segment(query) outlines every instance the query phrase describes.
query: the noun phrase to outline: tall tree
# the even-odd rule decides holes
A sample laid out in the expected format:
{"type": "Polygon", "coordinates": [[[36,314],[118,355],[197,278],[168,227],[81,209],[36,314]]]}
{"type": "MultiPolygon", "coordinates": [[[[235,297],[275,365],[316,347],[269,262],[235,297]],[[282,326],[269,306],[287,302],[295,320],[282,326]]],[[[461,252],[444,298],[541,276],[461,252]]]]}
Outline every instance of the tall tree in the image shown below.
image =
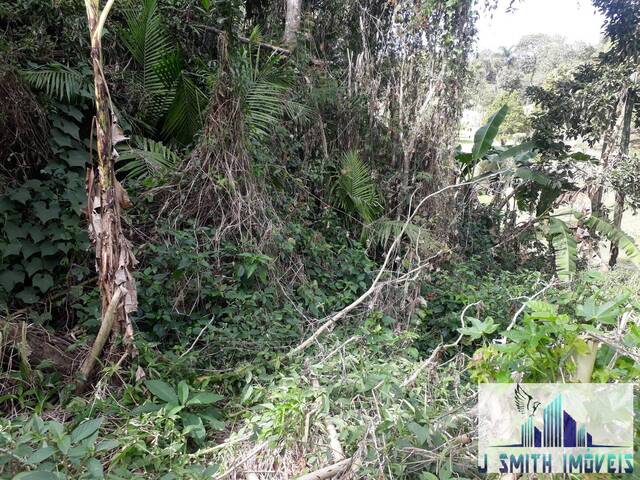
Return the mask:
{"type": "Polygon", "coordinates": [[[286,0],[286,9],[285,28],[283,38],[283,43],[291,49],[295,48],[298,32],[299,32],[301,17],[302,0],[286,0]]]}

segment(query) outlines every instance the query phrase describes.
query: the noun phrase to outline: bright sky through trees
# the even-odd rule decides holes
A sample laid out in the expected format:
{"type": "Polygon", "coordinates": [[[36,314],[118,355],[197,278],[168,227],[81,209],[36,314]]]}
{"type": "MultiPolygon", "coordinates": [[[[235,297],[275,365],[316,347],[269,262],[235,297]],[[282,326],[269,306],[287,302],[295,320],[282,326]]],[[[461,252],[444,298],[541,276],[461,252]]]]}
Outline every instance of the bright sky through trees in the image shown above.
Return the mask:
{"type": "Polygon", "coordinates": [[[563,35],[570,41],[582,41],[593,44],[597,44],[601,37],[600,31],[603,19],[601,15],[597,13],[589,0],[522,0],[515,3],[516,10],[512,12],[506,12],[509,0],[501,0],[500,7],[491,14],[483,12],[478,25],[479,31],[479,41],[478,45],[480,49],[496,49],[502,46],[510,46],[516,43],[524,35],[536,33],[541,33],[563,35]]]}

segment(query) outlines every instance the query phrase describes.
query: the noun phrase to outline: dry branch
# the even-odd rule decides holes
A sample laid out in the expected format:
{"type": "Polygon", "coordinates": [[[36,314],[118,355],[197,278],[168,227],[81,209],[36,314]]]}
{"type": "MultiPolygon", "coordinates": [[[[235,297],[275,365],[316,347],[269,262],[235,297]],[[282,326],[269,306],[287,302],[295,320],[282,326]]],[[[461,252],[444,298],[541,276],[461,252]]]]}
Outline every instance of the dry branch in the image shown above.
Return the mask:
{"type": "MultiPolygon", "coordinates": [[[[259,46],[270,50],[283,56],[288,57],[292,54],[292,50],[265,42],[258,41],[254,41],[247,37],[240,35],[236,35],[233,37],[245,44],[255,44],[259,46]]],[[[227,35],[227,32],[216,27],[210,26],[205,26],[201,25],[202,28],[208,31],[214,32],[220,35],[227,35]]],[[[322,66],[327,65],[329,62],[315,58],[310,58],[309,62],[315,65],[322,66]]]]}
{"type": "MultiPolygon", "coordinates": [[[[329,418],[325,418],[324,423],[329,439],[329,443],[331,451],[331,457],[336,461],[340,461],[346,458],[341,444],[339,438],[337,430],[334,424],[329,418]]],[[[315,389],[319,390],[321,387],[318,380],[314,377],[312,380],[312,385],[315,389]]]]}
{"type": "Polygon", "coordinates": [[[313,472],[297,477],[296,480],[324,480],[329,479],[337,475],[342,473],[350,466],[352,462],[352,458],[347,458],[336,463],[322,468],[313,472]]]}
{"type": "Polygon", "coordinates": [[[112,331],[117,309],[120,301],[127,291],[120,286],[114,294],[110,302],[91,350],[80,368],[80,379],[77,386],[77,391],[83,390],[97,360],[100,356],[105,345],[112,331]]]}

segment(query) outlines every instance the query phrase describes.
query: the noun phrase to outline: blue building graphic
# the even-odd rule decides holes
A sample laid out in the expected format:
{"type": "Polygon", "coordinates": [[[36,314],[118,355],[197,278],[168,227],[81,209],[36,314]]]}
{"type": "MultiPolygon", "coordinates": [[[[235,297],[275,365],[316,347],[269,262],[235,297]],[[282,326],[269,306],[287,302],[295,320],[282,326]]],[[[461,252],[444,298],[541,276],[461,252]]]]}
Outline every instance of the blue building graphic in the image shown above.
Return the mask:
{"type": "Polygon", "coordinates": [[[554,448],[595,447],[616,447],[612,445],[598,445],[593,443],[592,435],[588,432],[586,424],[577,422],[567,411],[563,409],[562,395],[559,394],[543,408],[543,424],[542,431],[534,424],[534,417],[530,416],[520,425],[520,443],[509,445],[501,445],[505,447],[554,448]]]}

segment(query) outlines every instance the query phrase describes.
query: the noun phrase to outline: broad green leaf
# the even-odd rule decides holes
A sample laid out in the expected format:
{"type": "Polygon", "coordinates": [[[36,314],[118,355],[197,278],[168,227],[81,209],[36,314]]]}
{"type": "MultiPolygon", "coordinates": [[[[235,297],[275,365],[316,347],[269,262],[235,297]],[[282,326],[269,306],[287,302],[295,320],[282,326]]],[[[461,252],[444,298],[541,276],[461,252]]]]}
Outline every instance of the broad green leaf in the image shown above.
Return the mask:
{"type": "Polygon", "coordinates": [[[614,300],[601,304],[597,304],[595,299],[593,296],[586,299],[584,303],[576,307],[576,314],[588,321],[609,324],[615,324],[618,318],[623,312],[624,309],[620,307],[628,300],[630,294],[627,293],[619,296],[614,300]]]}
{"type": "Polygon", "coordinates": [[[606,236],[611,242],[618,242],[619,246],[625,253],[628,258],[636,264],[640,264],[640,250],[633,239],[627,234],[607,221],[593,214],[585,220],[582,214],[574,212],[574,214],[578,219],[583,220],[586,225],[592,228],[601,234],[606,236]]]}
{"type": "Polygon", "coordinates": [[[96,458],[90,458],[87,463],[87,470],[91,478],[100,480],[104,478],[104,473],[102,465],[96,458]]]}
{"type": "Polygon", "coordinates": [[[480,338],[484,335],[490,334],[494,332],[498,329],[499,325],[494,322],[493,318],[488,317],[483,321],[473,317],[466,317],[465,322],[471,325],[456,329],[463,335],[470,336],[472,341],[480,338]]]}
{"type": "Polygon", "coordinates": [[[88,156],[87,152],[82,151],[78,150],[68,150],[63,153],[59,156],[65,161],[65,163],[71,167],[83,167],[87,164],[88,160],[88,156]]]}
{"type": "Polygon", "coordinates": [[[474,138],[474,144],[472,150],[472,160],[475,161],[481,158],[488,152],[491,147],[494,140],[497,135],[499,128],[506,116],[509,108],[505,105],[489,118],[486,124],[476,131],[474,138]]]}
{"type": "Polygon", "coordinates": [[[145,384],[151,393],[162,400],[168,403],[178,404],[179,400],[174,389],[168,384],[160,380],[146,380],[145,384]]]}
{"type": "Polygon", "coordinates": [[[199,405],[209,405],[224,399],[224,397],[220,395],[210,392],[200,392],[193,395],[189,399],[187,403],[188,406],[199,405]]]}
{"type": "Polygon", "coordinates": [[[15,297],[27,304],[33,304],[38,302],[40,298],[36,290],[32,287],[27,287],[15,294],[15,297]]]}
{"type": "Polygon", "coordinates": [[[49,274],[43,273],[39,273],[32,278],[32,284],[38,288],[42,293],[46,293],[54,284],[53,278],[49,274]]]}
{"type": "Polygon", "coordinates": [[[491,157],[491,159],[499,163],[503,162],[507,160],[513,160],[519,164],[529,159],[533,156],[533,152],[534,146],[533,142],[525,142],[508,148],[491,157]]]}
{"type": "Polygon", "coordinates": [[[119,442],[115,440],[105,440],[97,445],[96,450],[96,452],[111,450],[120,446],[119,442]]]}
{"type": "Polygon", "coordinates": [[[9,194],[9,198],[24,205],[31,198],[31,194],[28,189],[22,188],[16,188],[9,194]]]}
{"type": "Polygon", "coordinates": [[[74,444],[90,436],[96,432],[100,427],[103,421],[103,418],[97,418],[83,422],[74,429],[71,434],[71,439],[74,444]]]}
{"type": "Polygon", "coordinates": [[[24,472],[20,473],[13,477],[13,480],[58,480],[58,476],[51,472],[41,471],[31,471],[29,472],[24,472]]]}
{"type": "Polygon", "coordinates": [[[26,461],[29,464],[36,465],[42,462],[52,456],[55,452],[55,448],[50,446],[46,446],[48,447],[43,447],[34,452],[26,461]]]}
{"type": "Polygon", "coordinates": [[[181,415],[184,428],[183,433],[191,435],[194,438],[198,440],[203,440],[206,435],[206,431],[201,418],[197,415],[189,413],[185,413],[181,415]]]}
{"type": "Polygon", "coordinates": [[[49,431],[53,434],[58,437],[61,437],[64,433],[64,429],[63,425],[59,422],[54,420],[52,420],[48,422],[49,431]]]}
{"type": "Polygon", "coordinates": [[[0,273],[0,285],[6,292],[11,292],[16,285],[22,283],[26,277],[24,272],[13,267],[11,270],[5,270],[0,273]]]}
{"type": "Polygon", "coordinates": [[[180,381],[177,387],[179,401],[181,405],[185,405],[188,399],[189,395],[189,387],[185,381],[183,380],[184,381],[180,381]]]}
{"type": "Polygon", "coordinates": [[[61,452],[65,455],[68,453],[70,448],[71,448],[71,437],[68,435],[63,435],[57,442],[57,446],[61,452]]]}
{"type": "Polygon", "coordinates": [[[428,427],[422,426],[415,422],[411,422],[406,426],[409,430],[416,438],[417,442],[416,446],[420,447],[423,446],[427,439],[429,438],[430,434],[428,427]]]}

